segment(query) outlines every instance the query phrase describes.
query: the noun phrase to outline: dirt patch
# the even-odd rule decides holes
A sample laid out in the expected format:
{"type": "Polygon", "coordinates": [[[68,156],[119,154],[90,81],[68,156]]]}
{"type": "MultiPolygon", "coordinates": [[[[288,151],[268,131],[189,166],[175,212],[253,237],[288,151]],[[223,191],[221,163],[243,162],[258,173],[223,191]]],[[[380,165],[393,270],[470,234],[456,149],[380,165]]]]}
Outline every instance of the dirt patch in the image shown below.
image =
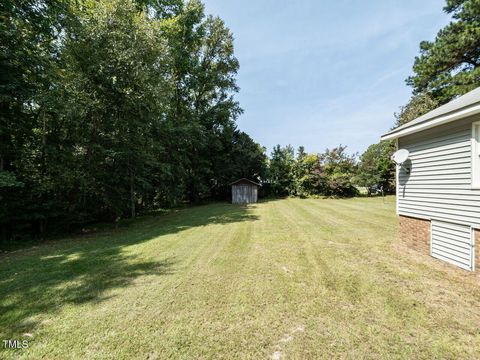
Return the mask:
{"type": "Polygon", "coordinates": [[[305,331],[303,324],[294,328],[289,332],[285,334],[284,335],[279,341],[276,346],[277,350],[271,355],[271,359],[274,360],[279,360],[282,358],[283,354],[282,350],[285,345],[294,339],[295,335],[295,334],[302,333],[305,331]]]}
{"type": "Polygon", "coordinates": [[[276,351],[272,354],[271,359],[274,360],[280,360],[283,354],[281,351],[276,351]]]}

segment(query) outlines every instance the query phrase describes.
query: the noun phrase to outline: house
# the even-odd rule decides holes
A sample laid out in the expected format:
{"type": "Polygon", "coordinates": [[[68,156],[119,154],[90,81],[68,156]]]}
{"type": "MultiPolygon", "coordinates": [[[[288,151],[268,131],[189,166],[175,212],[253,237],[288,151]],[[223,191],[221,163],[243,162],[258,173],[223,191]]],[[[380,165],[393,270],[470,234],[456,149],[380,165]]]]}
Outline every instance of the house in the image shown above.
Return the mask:
{"type": "Polygon", "coordinates": [[[398,149],[407,149],[402,153],[408,155],[408,159],[401,166],[397,166],[397,202],[396,207],[400,225],[400,239],[411,247],[464,269],[474,271],[476,267],[480,267],[480,87],[412,121],[389,132],[381,137],[382,140],[396,140],[398,149]]]}
{"type": "Polygon", "coordinates": [[[258,188],[260,184],[245,178],[242,178],[230,184],[232,191],[232,204],[241,204],[256,203],[258,199],[258,188]]]}

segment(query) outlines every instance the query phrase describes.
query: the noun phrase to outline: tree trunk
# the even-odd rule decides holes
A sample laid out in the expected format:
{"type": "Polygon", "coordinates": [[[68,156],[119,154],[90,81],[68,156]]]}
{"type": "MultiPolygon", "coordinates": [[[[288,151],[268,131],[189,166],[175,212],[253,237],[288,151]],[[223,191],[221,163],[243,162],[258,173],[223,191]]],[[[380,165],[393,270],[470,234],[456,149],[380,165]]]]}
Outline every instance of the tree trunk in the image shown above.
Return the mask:
{"type": "Polygon", "coordinates": [[[44,236],[46,231],[47,224],[47,220],[45,219],[40,219],[38,225],[39,223],[39,231],[40,239],[43,240],[44,240],[44,236]]]}
{"type": "Polygon", "coordinates": [[[4,223],[2,223],[1,228],[0,243],[2,244],[6,244],[7,240],[7,225],[4,223]]]}
{"type": "Polygon", "coordinates": [[[131,217],[134,218],[136,217],[135,197],[134,190],[134,179],[132,171],[130,174],[130,191],[131,209],[131,217]]]}

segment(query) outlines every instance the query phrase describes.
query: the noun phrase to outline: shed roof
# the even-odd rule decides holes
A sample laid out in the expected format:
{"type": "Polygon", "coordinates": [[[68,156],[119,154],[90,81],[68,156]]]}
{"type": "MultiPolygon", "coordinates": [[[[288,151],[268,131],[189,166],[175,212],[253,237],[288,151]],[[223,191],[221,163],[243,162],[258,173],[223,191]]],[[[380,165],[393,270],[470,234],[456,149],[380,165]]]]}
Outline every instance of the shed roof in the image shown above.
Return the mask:
{"type": "Polygon", "coordinates": [[[260,186],[262,185],[258,183],[253,181],[246,178],[242,178],[240,179],[239,179],[231,183],[230,185],[234,185],[243,181],[246,181],[250,183],[254,184],[258,186],[260,186]]]}
{"type": "Polygon", "coordinates": [[[410,122],[390,131],[382,136],[380,140],[386,140],[395,139],[450,122],[476,114],[480,112],[480,87],[479,87],[455,99],[446,104],[439,107],[425,114],[410,122]]]}

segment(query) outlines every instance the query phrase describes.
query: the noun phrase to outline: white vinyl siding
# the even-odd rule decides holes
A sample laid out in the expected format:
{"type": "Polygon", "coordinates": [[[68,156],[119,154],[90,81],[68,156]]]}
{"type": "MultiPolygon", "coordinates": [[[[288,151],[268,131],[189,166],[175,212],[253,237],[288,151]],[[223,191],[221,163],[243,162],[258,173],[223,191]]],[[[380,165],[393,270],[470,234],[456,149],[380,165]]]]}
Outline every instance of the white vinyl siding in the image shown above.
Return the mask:
{"type": "Polygon", "coordinates": [[[409,159],[404,167],[411,169],[409,174],[403,169],[398,170],[398,185],[397,190],[398,214],[430,220],[436,220],[450,222],[480,228],[480,187],[476,187],[472,180],[475,171],[473,167],[474,159],[478,158],[473,140],[472,124],[480,119],[477,115],[476,117],[462,120],[399,139],[397,145],[410,151],[409,159]]]}
{"type": "Polygon", "coordinates": [[[431,255],[436,258],[440,259],[467,270],[474,271],[474,249],[472,227],[446,222],[433,220],[431,224],[431,255]]]}

